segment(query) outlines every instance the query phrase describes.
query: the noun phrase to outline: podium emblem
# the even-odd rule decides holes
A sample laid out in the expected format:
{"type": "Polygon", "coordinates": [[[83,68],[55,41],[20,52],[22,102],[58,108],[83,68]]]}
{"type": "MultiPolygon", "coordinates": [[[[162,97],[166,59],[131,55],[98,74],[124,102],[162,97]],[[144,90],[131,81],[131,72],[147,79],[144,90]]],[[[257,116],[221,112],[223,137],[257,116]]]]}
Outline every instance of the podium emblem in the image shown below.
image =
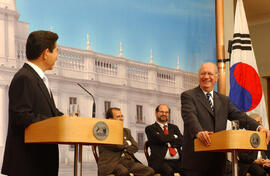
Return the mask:
{"type": "Polygon", "coordinates": [[[106,139],[109,133],[109,129],[106,123],[102,121],[100,121],[96,123],[93,128],[93,133],[95,137],[97,140],[101,140],[101,141],[106,139]]]}
{"type": "Polygon", "coordinates": [[[252,147],[257,148],[260,144],[260,137],[257,133],[253,133],[250,138],[250,142],[252,146],[252,147]]]}

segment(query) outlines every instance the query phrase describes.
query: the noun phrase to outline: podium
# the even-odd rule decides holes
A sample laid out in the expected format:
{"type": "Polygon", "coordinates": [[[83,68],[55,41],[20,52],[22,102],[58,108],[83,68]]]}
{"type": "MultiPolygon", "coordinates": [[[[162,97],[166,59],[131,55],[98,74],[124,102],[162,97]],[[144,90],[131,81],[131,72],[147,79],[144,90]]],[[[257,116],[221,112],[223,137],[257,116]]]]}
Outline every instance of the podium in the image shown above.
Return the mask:
{"type": "Polygon", "coordinates": [[[74,173],[75,176],[82,176],[82,145],[99,144],[114,144],[123,145],[123,122],[118,120],[107,119],[103,119],[84,117],[77,117],[62,116],[58,117],[54,117],[32,124],[25,129],[25,143],[44,143],[49,144],[75,144],[74,173]]]}
{"type": "Polygon", "coordinates": [[[251,131],[247,130],[225,130],[210,135],[211,142],[211,146],[206,146],[204,145],[197,139],[194,140],[194,151],[197,152],[232,152],[232,171],[233,176],[238,176],[238,165],[237,154],[239,151],[262,150],[267,150],[266,134],[262,132],[251,131]]]}

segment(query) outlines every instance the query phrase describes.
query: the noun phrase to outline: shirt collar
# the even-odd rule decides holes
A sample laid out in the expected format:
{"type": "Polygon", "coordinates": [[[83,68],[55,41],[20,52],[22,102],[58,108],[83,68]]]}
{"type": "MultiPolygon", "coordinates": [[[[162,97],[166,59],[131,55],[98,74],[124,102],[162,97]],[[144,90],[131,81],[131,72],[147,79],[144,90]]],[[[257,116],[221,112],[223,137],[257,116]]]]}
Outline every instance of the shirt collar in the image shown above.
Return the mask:
{"type": "Polygon", "coordinates": [[[26,61],[26,63],[34,69],[40,77],[42,80],[45,76],[45,73],[35,64],[29,61],[26,61]]]}
{"type": "MultiPolygon", "coordinates": [[[[211,96],[213,99],[213,95],[214,91],[213,90],[209,92],[211,96]]],[[[208,92],[204,91],[201,87],[201,89],[205,95],[208,93],[208,92]]]]}
{"type": "Polygon", "coordinates": [[[165,124],[168,128],[168,123],[164,124],[160,123],[161,122],[156,121],[163,130],[165,124]]]}

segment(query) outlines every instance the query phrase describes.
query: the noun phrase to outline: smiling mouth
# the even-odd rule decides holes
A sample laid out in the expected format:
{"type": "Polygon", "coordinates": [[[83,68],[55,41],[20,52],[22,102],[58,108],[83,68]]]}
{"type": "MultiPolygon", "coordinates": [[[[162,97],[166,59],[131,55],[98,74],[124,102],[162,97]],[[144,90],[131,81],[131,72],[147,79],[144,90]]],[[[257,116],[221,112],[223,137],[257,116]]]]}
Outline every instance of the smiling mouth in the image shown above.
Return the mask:
{"type": "Polygon", "coordinates": [[[203,83],[211,83],[211,81],[209,80],[204,80],[203,83]]]}

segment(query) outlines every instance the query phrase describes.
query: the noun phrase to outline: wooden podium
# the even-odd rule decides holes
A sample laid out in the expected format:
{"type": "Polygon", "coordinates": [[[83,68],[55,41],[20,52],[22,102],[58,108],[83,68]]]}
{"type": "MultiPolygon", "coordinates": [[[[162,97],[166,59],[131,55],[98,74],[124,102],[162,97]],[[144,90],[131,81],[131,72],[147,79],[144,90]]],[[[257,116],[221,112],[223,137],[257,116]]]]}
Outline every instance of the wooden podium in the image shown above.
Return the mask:
{"type": "Polygon", "coordinates": [[[232,152],[232,168],[233,176],[238,176],[238,167],[237,152],[241,151],[260,150],[267,150],[266,135],[265,133],[261,132],[252,131],[244,130],[225,130],[210,135],[211,143],[212,144],[208,147],[204,145],[197,139],[194,140],[194,151],[197,152],[232,152]]]}
{"type": "Polygon", "coordinates": [[[75,144],[74,172],[75,176],[82,176],[82,145],[97,144],[123,144],[123,122],[118,120],[104,119],[93,118],[85,117],[76,117],[62,116],[60,117],[55,117],[38,122],[31,125],[25,129],[25,143],[43,143],[66,144],[75,144]]]}

